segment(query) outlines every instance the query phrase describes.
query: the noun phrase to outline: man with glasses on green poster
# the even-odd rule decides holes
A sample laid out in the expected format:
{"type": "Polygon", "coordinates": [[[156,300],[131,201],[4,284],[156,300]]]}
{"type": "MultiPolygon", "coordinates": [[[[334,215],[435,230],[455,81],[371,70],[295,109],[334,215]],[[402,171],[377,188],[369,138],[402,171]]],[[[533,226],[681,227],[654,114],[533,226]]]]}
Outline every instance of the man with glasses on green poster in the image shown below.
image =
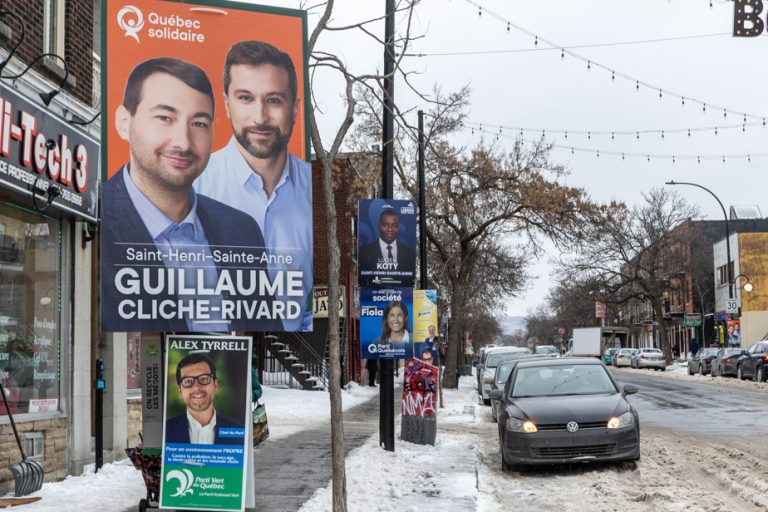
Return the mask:
{"type": "Polygon", "coordinates": [[[222,444],[243,445],[244,425],[217,413],[214,406],[214,401],[219,385],[214,361],[203,353],[192,353],[183,358],[176,366],[176,381],[179,386],[180,397],[186,406],[186,411],[167,420],[165,430],[165,443],[198,444],[222,444]]]}

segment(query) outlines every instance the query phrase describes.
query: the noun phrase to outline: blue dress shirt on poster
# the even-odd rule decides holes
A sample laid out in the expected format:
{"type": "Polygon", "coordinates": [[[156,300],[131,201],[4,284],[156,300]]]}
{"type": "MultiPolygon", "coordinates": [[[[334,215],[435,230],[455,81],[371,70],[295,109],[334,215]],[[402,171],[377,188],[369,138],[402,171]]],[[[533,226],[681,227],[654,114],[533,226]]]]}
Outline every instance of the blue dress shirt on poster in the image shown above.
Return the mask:
{"type": "MultiPolygon", "coordinates": [[[[184,262],[167,256],[170,250],[177,249],[182,251],[193,250],[197,252],[206,251],[206,258],[211,256],[209,243],[197,214],[197,196],[193,191],[190,211],[182,222],[176,223],[164,214],[142,194],[133,182],[128,172],[122,172],[124,182],[129,196],[154,242],[157,249],[166,255],[165,266],[171,268],[183,268],[196,269],[200,267],[200,262],[184,262]]],[[[211,307],[211,321],[206,320],[204,327],[190,319],[186,321],[189,331],[211,330],[221,332],[230,330],[229,322],[216,323],[216,319],[221,321],[221,296],[193,297],[197,299],[206,299],[211,307]]],[[[206,288],[214,288],[218,280],[218,272],[214,264],[204,266],[204,280],[206,288]]],[[[186,287],[195,288],[196,272],[186,272],[186,287]]]]}
{"type": "MultiPolygon", "coordinates": [[[[298,318],[283,320],[284,331],[304,331],[312,329],[312,310],[309,306],[312,292],[312,184],[311,167],[309,163],[289,154],[281,178],[269,198],[263,188],[263,179],[252,170],[237,148],[234,137],[226,146],[212,155],[206,169],[193,185],[196,191],[246,213],[257,222],[264,236],[267,251],[270,256],[291,256],[293,264],[271,264],[269,270],[272,277],[277,270],[301,270],[303,274],[302,284],[304,295],[301,301],[301,313],[298,318]]],[[[275,296],[277,300],[298,300],[297,297],[275,296]]]]}

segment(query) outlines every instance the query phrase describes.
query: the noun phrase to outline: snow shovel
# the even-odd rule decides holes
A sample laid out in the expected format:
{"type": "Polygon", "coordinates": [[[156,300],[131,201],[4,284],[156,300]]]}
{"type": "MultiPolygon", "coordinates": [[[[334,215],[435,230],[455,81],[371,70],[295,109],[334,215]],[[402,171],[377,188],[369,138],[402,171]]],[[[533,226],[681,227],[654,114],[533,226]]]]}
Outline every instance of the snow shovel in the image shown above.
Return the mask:
{"type": "Polygon", "coordinates": [[[15,497],[23,496],[35,492],[41,488],[44,480],[44,470],[41,464],[35,460],[27,458],[24,452],[10,408],[7,399],[5,389],[0,382],[0,391],[21,455],[22,459],[21,461],[10,465],[10,469],[14,477],[15,483],[15,497]]]}

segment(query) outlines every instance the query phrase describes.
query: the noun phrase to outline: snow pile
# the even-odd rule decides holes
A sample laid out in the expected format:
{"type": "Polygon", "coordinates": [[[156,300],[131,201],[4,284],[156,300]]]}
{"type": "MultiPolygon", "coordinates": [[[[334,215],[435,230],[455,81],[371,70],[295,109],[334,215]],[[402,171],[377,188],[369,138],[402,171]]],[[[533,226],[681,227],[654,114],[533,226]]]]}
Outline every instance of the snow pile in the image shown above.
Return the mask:
{"type": "Polygon", "coordinates": [[[645,369],[625,368],[610,368],[615,371],[640,372],[655,377],[679,380],[688,380],[699,383],[704,383],[740,389],[768,390],[768,382],[757,382],[753,380],[745,380],[741,381],[734,377],[713,377],[710,375],[703,376],[697,373],[693,375],[688,375],[687,363],[677,362],[670,366],[663,372],[645,369]]]}

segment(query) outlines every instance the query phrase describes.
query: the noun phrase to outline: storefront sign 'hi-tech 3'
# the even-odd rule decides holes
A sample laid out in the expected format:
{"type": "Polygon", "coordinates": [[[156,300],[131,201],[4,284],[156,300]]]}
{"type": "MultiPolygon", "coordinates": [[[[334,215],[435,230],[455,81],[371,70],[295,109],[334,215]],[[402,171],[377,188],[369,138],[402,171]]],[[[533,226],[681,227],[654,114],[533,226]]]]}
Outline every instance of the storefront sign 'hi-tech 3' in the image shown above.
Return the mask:
{"type": "Polygon", "coordinates": [[[99,143],[49,112],[39,107],[4,84],[0,83],[0,187],[10,188],[28,195],[37,194],[37,199],[44,202],[49,188],[55,185],[58,189],[57,197],[50,207],[69,212],[85,220],[97,221],[97,200],[99,161],[99,143]]]}

